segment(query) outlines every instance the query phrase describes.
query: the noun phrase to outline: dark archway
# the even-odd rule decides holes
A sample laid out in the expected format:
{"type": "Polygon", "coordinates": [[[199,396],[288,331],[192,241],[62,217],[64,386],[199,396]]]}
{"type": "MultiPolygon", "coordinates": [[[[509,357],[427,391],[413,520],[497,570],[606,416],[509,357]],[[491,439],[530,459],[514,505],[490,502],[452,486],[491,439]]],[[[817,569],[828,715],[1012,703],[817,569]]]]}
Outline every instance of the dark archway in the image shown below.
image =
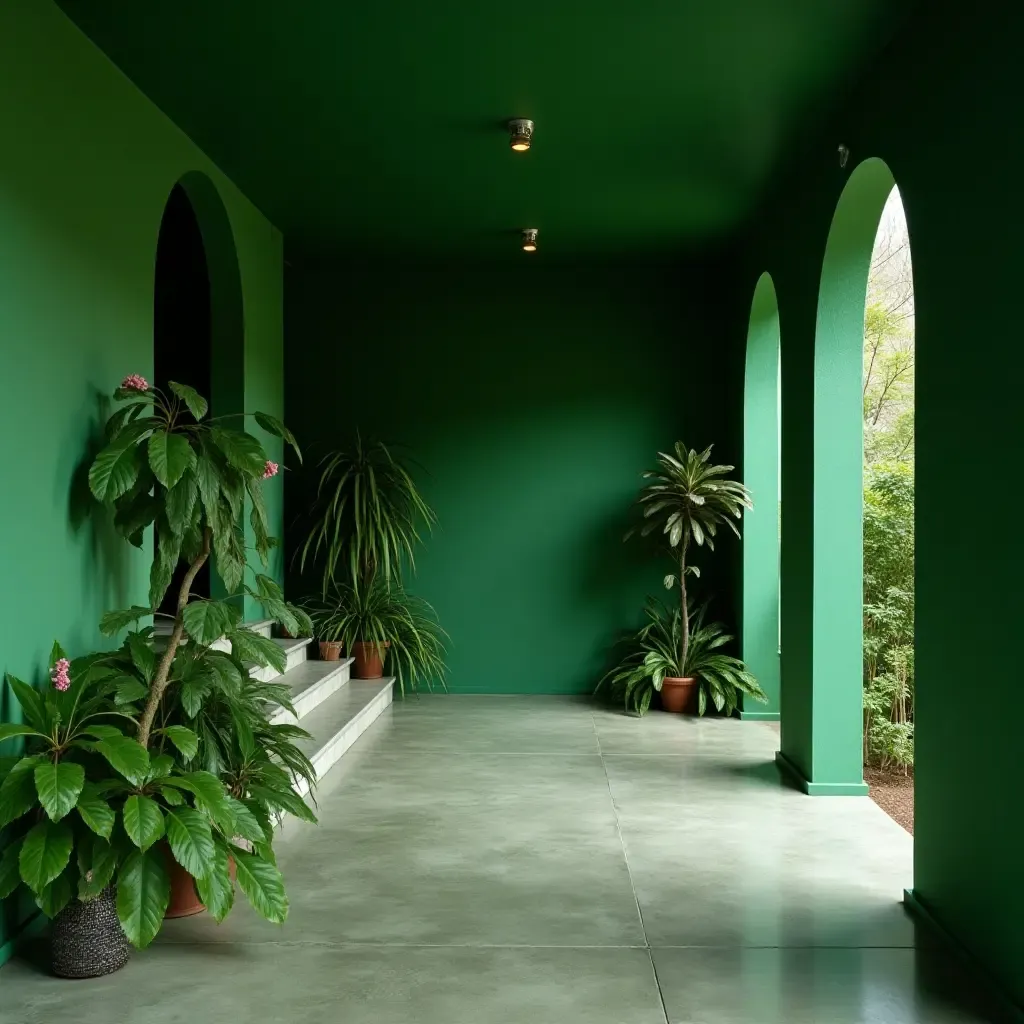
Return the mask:
{"type": "MultiPolygon", "coordinates": [[[[154,296],[154,376],[156,385],[165,390],[170,379],[191,385],[209,398],[211,415],[224,416],[244,411],[244,320],[240,271],[234,238],[227,212],[213,182],[201,172],[188,172],[172,189],[163,216],[157,244],[154,296]]],[[[206,567],[197,579],[193,590],[204,596],[225,597],[219,578],[206,567]]],[[[173,582],[167,594],[177,593],[173,582]]]]}
{"type": "MultiPolygon", "coordinates": [[[[163,214],[157,247],[154,295],[154,385],[167,393],[170,380],[187,384],[206,396],[211,394],[212,364],[211,284],[203,239],[197,216],[184,187],[179,183],[172,191],[163,214]]],[[[166,594],[161,611],[174,614],[174,603],[185,567],[182,563],[166,594]]],[[[193,585],[194,592],[201,596],[210,597],[210,572],[208,563],[201,570],[193,585]]]]}

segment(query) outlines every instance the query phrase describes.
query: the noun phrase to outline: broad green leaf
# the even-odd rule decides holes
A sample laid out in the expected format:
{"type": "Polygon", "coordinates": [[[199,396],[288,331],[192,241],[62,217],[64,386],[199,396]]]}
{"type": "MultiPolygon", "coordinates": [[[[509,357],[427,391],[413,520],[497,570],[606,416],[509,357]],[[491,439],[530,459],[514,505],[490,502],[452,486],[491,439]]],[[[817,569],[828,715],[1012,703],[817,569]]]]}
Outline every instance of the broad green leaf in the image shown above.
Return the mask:
{"type": "Polygon", "coordinates": [[[51,670],[58,661],[62,659],[67,659],[67,653],[59,642],[55,640],[51,648],[50,658],[49,656],[48,666],[51,670]]]}
{"type": "Polygon", "coordinates": [[[284,922],[288,913],[288,903],[282,876],[276,866],[235,846],[231,850],[236,866],[236,876],[240,887],[247,897],[255,910],[264,918],[270,922],[280,924],[284,922]]]}
{"type": "Polygon", "coordinates": [[[264,471],[267,458],[265,451],[257,439],[244,432],[217,426],[212,428],[211,435],[213,442],[226,458],[229,464],[247,475],[261,477],[264,471]]]}
{"type": "Polygon", "coordinates": [[[198,804],[206,811],[216,824],[229,838],[233,836],[236,824],[232,807],[227,798],[227,792],[223,782],[216,776],[206,771],[195,771],[168,781],[186,789],[194,795],[198,804]]]}
{"type": "Polygon", "coordinates": [[[240,610],[228,602],[207,600],[197,600],[188,604],[184,610],[183,617],[186,630],[191,637],[201,644],[208,646],[232,630],[239,621],[241,614],[240,610]]]}
{"type": "Polygon", "coordinates": [[[85,783],[85,772],[82,765],[65,761],[54,763],[47,760],[35,767],[34,778],[39,800],[51,821],[60,821],[74,808],[85,783]]]}
{"type": "Polygon", "coordinates": [[[177,534],[182,534],[190,524],[192,520],[194,507],[198,498],[198,487],[195,473],[190,472],[185,474],[177,484],[167,492],[165,508],[167,520],[172,530],[177,534]]]}
{"type": "MultiPolygon", "coordinates": [[[[137,547],[142,547],[144,530],[153,523],[161,509],[161,503],[146,490],[133,495],[129,493],[117,502],[114,520],[114,525],[121,536],[137,547]]],[[[147,467],[145,477],[152,487],[152,476],[147,467]]],[[[138,490],[140,481],[136,480],[131,492],[138,490]]],[[[140,480],[144,479],[140,470],[140,480]]]]}
{"type": "Polygon", "coordinates": [[[170,897],[170,882],[161,851],[157,848],[144,851],[137,851],[129,856],[118,872],[117,887],[117,910],[124,932],[135,948],[144,948],[152,942],[161,928],[170,897]]]}
{"type": "Polygon", "coordinates": [[[199,742],[195,732],[184,726],[176,725],[167,727],[162,731],[187,760],[194,758],[198,752],[199,742]]]}
{"type": "Polygon", "coordinates": [[[101,633],[106,636],[113,636],[122,629],[136,622],[142,618],[152,615],[152,609],[139,606],[133,606],[128,609],[108,612],[101,618],[99,626],[101,633]]]}
{"type": "Polygon", "coordinates": [[[38,804],[34,778],[34,770],[44,759],[38,755],[23,758],[10,770],[0,788],[0,828],[19,818],[34,808],[38,804]]]}
{"type": "Polygon", "coordinates": [[[19,856],[19,867],[22,879],[37,896],[51,882],[63,872],[69,861],[73,846],[73,832],[65,822],[53,822],[44,820],[32,828],[25,837],[19,856]]]}
{"type": "Polygon", "coordinates": [[[196,455],[184,434],[172,433],[162,430],[152,434],[148,442],[149,465],[156,479],[168,489],[173,488],[187,471],[194,468],[196,463],[196,455]]]}
{"type": "Polygon", "coordinates": [[[147,776],[147,782],[164,778],[170,775],[174,765],[174,758],[168,754],[162,754],[151,758],[150,770],[147,776]]]}
{"type": "Polygon", "coordinates": [[[98,897],[110,883],[117,866],[117,855],[112,845],[104,840],[94,836],[91,841],[80,839],[77,845],[79,876],[78,898],[84,902],[98,897]]]}
{"type": "Polygon", "coordinates": [[[72,884],[66,871],[42,889],[35,897],[35,902],[44,915],[52,920],[67,906],[74,894],[72,884]]]}
{"type": "Polygon", "coordinates": [[[269,433],[285,440],[294,450],[301,464],[302,456],[299,447],[293,434],[281,421],[266,413],[256,412],[253,417],[259,425],[269,433]]]}
{"type": "Polygon", "coordinates": [[[235,657],[244,662],[253,662],[262,666],[270,665],[282,674],[286,671],[287,659],[283,649],[271,639],[243,628],[231,631],[228,635],[235,657]]]}
{"type": "Polygon", "coordinates": [[[5,899],[13,893],[21,883],[21,878],[19,864],[19,856],[23,841],[22,837],[18,837],[9,844],[0,856],[0,900],[5,899]]]}
{"type": "Polygon", "coordinates": [[[139,472],[139,459],[136,445],[152,433],[156,421],[151,418],[128,424],[112,442],[97,455],[89,471],[89,485],[94,496],[101,502],[111,502],[128,491],[135,482],[139,472]]]}
{"type": "Polygon", "coordinates": [[[192,808],[182,807],[167,809],[166,814],[166,834],[174,858],[185,870],[195,878],[205,878],[214,865],[215,849],[210,823],[204,814],[192,808]]]}
{"type": "Polygon", "coordinates": [[[115,704],[122,705],[134,703],[146,697],[149,691],[147,686],[134,677],[126,675],[119,678],[115,684],[115,704]]]}
{"type": "Polygon", "coordinates": [[[147,683],[151,682],[156,668],[156,654],[147,637],[140,633],[130,633],[126,639],[133,663],[147,683]]]}
{"type": "Polygon", "coordinates": [[[51,730],[47,712],[41,694],[33,687],[14,676],[8,673],[6,678],[20,705],[25,722],[42,733],[49,734],[51,730]]]}
{"type": "Polygon", "coordinates": [[[162,603],[172,579],[179,560],[182,541],[182,537],[171,530],[168,524],[161,528],[158,520],[156,555],[151,566],[149,598],[152,607],[159,607],[162,603]]]}
{"type": "Polygon", "coordinates": [[[101,837],[109,840],[115,821],[115,813],[101,794],[98,786],[94,783],[86,782],[83,787],[78,799],[76,807],[80,816],[88,828],[101,837]]]}
{"type": "Polygon", "coordinates": [[[82,733],[89,735],[97,739],[120,738],[123,734],[123,730],[111,725],[95,724],[90,724],[82,728],[82,733]]]}
{"type": "Polygon", "coordinates": [[[214,865],[207,876],[196,880],[196,887],[200,897],[210,913],[217,922],[222,922],[232,908],[234,897],[234,887],[231,877],[227,850],[218,844],[215,849],[214,865]]]}
{"type": "Polygon", "coordinates": [[[310,823],[316,823],[316,816],[302,798],[289,787],[272,788],[265,786],[255,786],[250,786],[250,796],[274,809],[283,811],[310,823]]]}
{"type": "Polygon", "coordinates": [[[206,676],[199,676],[181,681],[179,692],[182,708],[190,719],[197,718],[202,708],[203,702],[208,695],[212,687],[211,677],[206,676]]]}
{"type": "Polygon", "coordinates": [[[134,785],[142,785],[147,777],[150,763],[148,751],[135,740],[128,737],[122,737],[118,739],[111,738],[98,741],[92,745],[92,749],[101,754],[116,771],[134,785]]]}
{"type": "Polygon", "coordinates": [[[245,804],[229,795],[226,799],[233,815],[235,824],[235,835],[241,838],[254,843],[264,843],[268,837],[254,814],[245,804]]]}
{"type": "Polygon", "coordinates": [[[43,736],[43,734],[26,724],[0,724],[0,742],[17,737],[28,736],[43,736]]]}
{"type": "Polygon", "coordinates": [[[206,416],[209,407],[206,399],[200,395],[198,391],[192,387],[175,381],[169,381],[169,388],[174,394],[184,401],[189,410],[197,421],[202,419],[206,416]]]}
{"type": "Polygon", "coordinates": [[[176,807],[184,805],[185,799],[178,790],[169,785],[163,785],[158,788],[164,800],[169,806],[176,807]]]}
{"type": "Polygon", "coordinates": [[[126,800],[123,811],[123,820],[125,831],[134,844],[144,851],[148,849],[164,835],[165,826],[163,814],[158,804],[149,797],[134,795],[126,800]]]}

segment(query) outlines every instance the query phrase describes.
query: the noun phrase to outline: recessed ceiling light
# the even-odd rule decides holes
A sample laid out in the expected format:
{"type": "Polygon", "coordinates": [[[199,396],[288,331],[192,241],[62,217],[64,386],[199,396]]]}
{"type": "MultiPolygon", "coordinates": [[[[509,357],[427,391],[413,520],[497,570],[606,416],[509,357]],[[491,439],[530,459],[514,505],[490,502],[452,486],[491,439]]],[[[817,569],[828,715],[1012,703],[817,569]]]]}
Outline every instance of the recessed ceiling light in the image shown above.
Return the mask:
{"type": "Polygon", "coordinates": [[[537,242],[538,229],[535,228],[523,229],[522,236],[522,250],[528,252],[536,252],[538,247],[537,242]]]}
{"type": "Polygon", "coordinates": [[[527,119],[514,119],[509,121],[510,145],[511,149],[518,152],[524,152],[530,149],[534,130],[534,121],[527,119]]]}

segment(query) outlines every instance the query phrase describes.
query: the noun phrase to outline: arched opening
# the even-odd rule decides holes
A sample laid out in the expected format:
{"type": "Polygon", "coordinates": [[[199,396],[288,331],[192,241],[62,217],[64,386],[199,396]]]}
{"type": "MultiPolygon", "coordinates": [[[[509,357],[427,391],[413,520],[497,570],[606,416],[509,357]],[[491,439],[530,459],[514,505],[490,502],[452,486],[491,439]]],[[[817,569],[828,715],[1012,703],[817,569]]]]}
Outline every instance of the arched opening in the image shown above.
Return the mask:
{"type": "Polygon", "coordinates": [[[773,720],[779,718],[780,692],[780,336],[778,302],[770,274],[763,273],[757,283],[751,307],[745,362],[743,476],[754,497],[754,509],[745,515],[743,537],[742,655],[770,699],[767,705],[747,703],[740,712],[742,718],[773,720]]]}
{"type": "MultiPolygon", "coordinates": [[[[207,397],[211,393],[212,363],[211,285],[203,239],[196,213],[183,186],[179,183],[172,191],[163,214],[157,245],[154,297],[154,376],[156,386],[167,393],[169,381],[175,381],[189,385],[207,397]]],[[[176,597],[186,566],[182,562],[164,599],[161,611],[173,614],[176,597]]],[[[194,592],[201,596],[210,597],[210,572],[208,562],[201,570],[193,585],[194,592]]],[[[159,543],[159,523],[155,542],[159,543]]]]}
{"type": "MultiPolygon", "coordinates": [[[[154,376],[157,386],[166,389],[169,379],[192,385],[210,400],[210,415],[228,415],[244,411],[244,321],[240,270],[230,220],[213,182],[201,172],[189,172],[172,188],[163,216],[157,243],[154,296],[154,376]]],[[[218,576],[210,573],[208,562],[192,588],[204,596],[225,597],[224,589],[218,576]]],[[[178,592],[173,581],[167,595],[178,592]]]]}

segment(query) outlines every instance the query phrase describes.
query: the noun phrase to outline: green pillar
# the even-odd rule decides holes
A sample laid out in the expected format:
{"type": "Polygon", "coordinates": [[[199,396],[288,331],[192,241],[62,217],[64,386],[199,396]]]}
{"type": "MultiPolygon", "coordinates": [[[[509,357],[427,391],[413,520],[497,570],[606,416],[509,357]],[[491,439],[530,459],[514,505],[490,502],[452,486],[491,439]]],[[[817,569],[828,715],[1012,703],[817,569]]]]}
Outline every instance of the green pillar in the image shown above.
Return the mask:
{"type": "Polygon", "coordinates": [[[742,657],[769,697],[768,705],[745,699],[739,716],[744,719],[778,720],[780,708],[779,623],[780,602],[779,591],[779,397],[779,316],[775,289],[770,275],[764,272],[756,286],[750,317],[745,364],[743,478],[752,494],[755,508],[744,515],[743,542],[742,657]]]}
{"type": "Polygon", "coordinates": [[[792,364],[787,347],[783,347],[783,534],[782,738],[778,761],[808,793],[819,795],[866,795],[862,766],[863,441],[862,434],[863,321],[872,248],[884,204],[895,183],[885,162],[871,158],[855,168],[842,194],[829,233],[822,272],[812,361],[806,349],[796,354],[802,365],[792,364]]]}

